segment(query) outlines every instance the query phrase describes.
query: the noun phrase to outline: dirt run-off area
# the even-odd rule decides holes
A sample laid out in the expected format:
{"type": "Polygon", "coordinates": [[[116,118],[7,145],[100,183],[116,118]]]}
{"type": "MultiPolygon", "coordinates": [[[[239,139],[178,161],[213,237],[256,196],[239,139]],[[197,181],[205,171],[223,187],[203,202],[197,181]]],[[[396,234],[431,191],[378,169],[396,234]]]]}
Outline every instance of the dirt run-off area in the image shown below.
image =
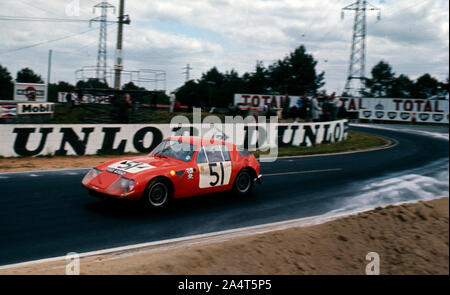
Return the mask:
{"type": "MultiPolygon", "coordinates": [[[[80,261],[80,274],[365,274],[367,264],[366,255],[370,252],[378,253],[380,274],[449,274],[449,199],[447,197],[430,201],[389,206],[344,217],[320,224],[302,227],[293,227],[281,230],[238,237],[223,241],[184,245],[168,248],[145,249],[82,257],[80,261]]],[[[63,260],[34,264],[0,270],[0,274],[65,274],[67,261],[63,260]]]]}

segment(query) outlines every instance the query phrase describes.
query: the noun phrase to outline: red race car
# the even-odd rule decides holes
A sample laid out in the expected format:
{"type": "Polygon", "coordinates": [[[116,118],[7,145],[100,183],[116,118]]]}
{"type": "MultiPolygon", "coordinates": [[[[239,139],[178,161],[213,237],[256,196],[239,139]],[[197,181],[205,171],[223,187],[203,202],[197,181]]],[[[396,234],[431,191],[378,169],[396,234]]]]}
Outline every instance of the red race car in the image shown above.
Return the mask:
{"type": "Polygon", "coordinates": [[[238,149],[234,144],[216,139],[212,140],[199,137],[170,137],[162,141],[149,155],[109,161],[91,169],[82,180],[83,186],[87,188],[90,194],[96,196],[104,198],[117,198],[131,200],[141,200],[147,207],[159,207],[166,206],[171,199],[181,198],[230,190],[234,190],[238,195],[246,195],[251,192],[254,182],[261,183],[260,164],[251,153],[243,149],[238,149]]]}

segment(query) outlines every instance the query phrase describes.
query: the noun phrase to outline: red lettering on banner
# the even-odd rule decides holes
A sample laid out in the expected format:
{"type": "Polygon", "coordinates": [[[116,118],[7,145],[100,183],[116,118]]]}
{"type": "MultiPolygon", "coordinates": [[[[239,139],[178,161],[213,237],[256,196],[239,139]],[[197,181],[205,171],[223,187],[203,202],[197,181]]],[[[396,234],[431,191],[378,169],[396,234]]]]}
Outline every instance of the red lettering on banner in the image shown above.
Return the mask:
{"type": "Polygon", "coordinates": [[[421,100],[417,100],[415,101],[417,106],[417,111],[420,112],[421,112],[421,104],[425,101],[421,100]]]}
{"type": "MultiPolygon", "coordinates": [[[[280,96],[280,107],[284,105],[283,103],[284,101],[284,97],[282,96],[280,96]]],[[[290,107],[289,105],[288,107],[290,107]]]]}
{"type": "Polygon", "coordinates": [[[338,98],[340,99],[342,103],[345,108],[347,107],[346,104],[346,103],[348,100],[348,98],[338,98]]]}
{"type": "Polygon", "coordinates": [[[262,97],[264,100],[264,105],[268,105],[268,102],[267,102],[270,98],[272,96],[262,96],[262,97]]]}
{"type": "Polygon", "coordinates": [[[424,109],[424,112],[432,112],[432,108],[431,103],[430,101],[426,101],[424,109]]]}
{"type": "Polygon", "coordinates": [[[410,100],[406,100],[404,103],[403,107],[405,111],[412,111],[413,105],[412,101],[410,100]]]}
{"type": "Polygon", "coordinates": [[[356,105],[354,99],[350,99],[348,108],[349,112],[351,110],[357,110],[356,107],[356,105]]]}
{"type": "Polygon", "coordinates": [[[277,103],[276,96],[274,96],[272,97],[271,106],[273,108],[278,108],[277,103]]]}
{"type": "Polygon", "coordinates": [[[362,98],[360,98],[358,99],[359,109],[366,109],[366,108],[362,106],[362,98]]]}
{"type": "Polygon", "coordinates": [[[255,96],[252,97],[252,103],[253,107],[259,107],[260,103],[260,97],[255,95],[255,96]]]}
{"type": "Polygon", "coordinates": [[[436,100],[435,103],[435,112],[444,112],[444,111],[439,109],[439,101],[436,100]]]}
{"type": "Polygon", "coordinates": [[[399,111],[399,103],[403,101],[404,100],[399,99],[395,99],[393,100],[396,104],[395,110],[398,111],[399,111]]]}
{"type": "Polygon", "coordinates": [[[242,96],[244,99],[244,104],[248,104],[248,100],[250,97],[250,95],[242,95],[242,96]]]}

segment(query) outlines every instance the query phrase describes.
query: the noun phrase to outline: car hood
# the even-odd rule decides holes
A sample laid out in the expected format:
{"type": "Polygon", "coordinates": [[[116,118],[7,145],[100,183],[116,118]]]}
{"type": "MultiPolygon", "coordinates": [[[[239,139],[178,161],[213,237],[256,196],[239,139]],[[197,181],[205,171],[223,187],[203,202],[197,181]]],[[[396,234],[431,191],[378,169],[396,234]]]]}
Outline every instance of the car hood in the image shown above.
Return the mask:
{"type": "Polygon", "coordinates": [[[96,167],[103,171],[123,176],[128,178],[132,178],[144,173],[160,172],[161,170],[172,169],[176,169],[181,166],[185,166],[186,162],[172,158],[168,157],[141,156],[137,157],[132,157],[113,160],[100,165],[96,167]]]}

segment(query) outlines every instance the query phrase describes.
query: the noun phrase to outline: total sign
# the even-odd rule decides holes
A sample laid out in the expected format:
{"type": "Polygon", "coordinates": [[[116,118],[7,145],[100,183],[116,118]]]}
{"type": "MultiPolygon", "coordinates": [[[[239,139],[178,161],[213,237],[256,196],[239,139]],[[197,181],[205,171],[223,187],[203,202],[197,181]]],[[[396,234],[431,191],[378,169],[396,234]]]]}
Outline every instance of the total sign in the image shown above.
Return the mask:
{"type": "Polygon", "coordinates": [[[46,84],[24,83],[15,83],[14,88],[14,100],[19,101],[27,101],[46,102],[46,84]]]}
{"type": "MultiPolygon", "coordinates": [[[[234,105],[242,104],[251,108],[262,109],[265,105],[269,105],[272,109],[281,110],[285,102],[286,96],[284,95],[270,95],[248,94],[234,94],[234,105]]],[[[291,107],[295,105],[299,97],[297,96],[289,96],[289,106],[291,107]]]]}

